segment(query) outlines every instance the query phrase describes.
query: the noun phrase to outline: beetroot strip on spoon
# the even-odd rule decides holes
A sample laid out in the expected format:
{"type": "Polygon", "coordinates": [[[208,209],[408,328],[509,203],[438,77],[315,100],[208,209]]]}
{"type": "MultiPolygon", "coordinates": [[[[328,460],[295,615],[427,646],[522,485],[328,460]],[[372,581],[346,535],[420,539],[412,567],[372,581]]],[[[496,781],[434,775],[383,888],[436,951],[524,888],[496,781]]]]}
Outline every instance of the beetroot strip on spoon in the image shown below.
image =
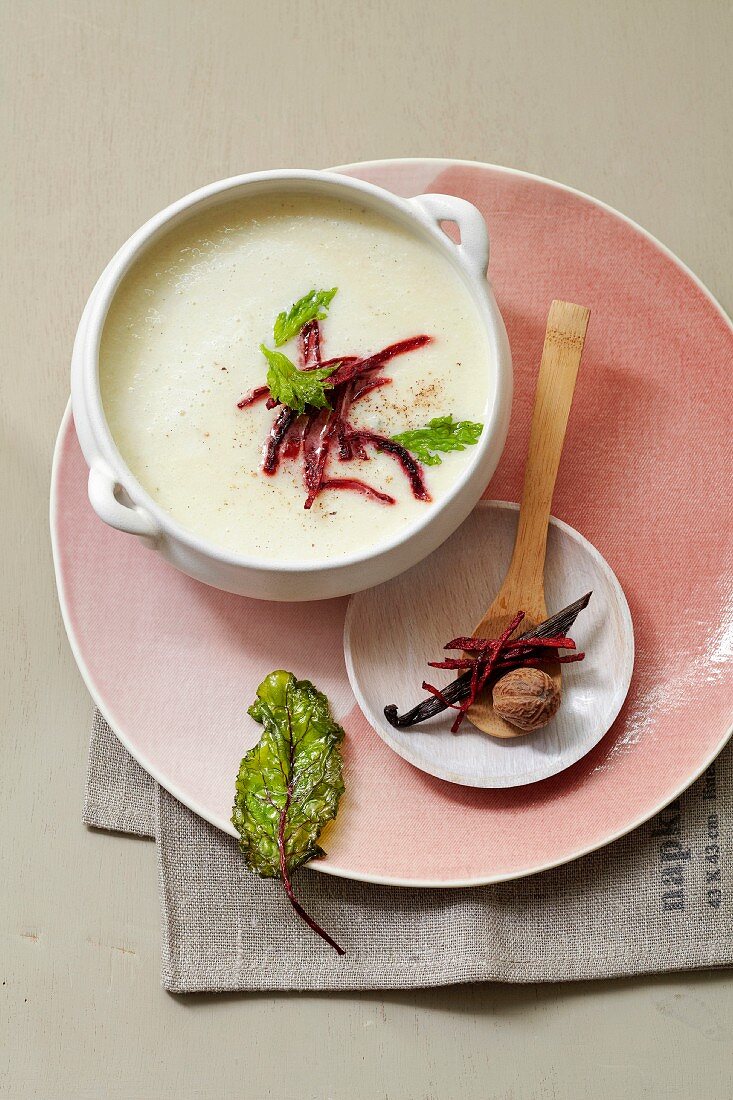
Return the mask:
{"type": "MultiPolygon", "coordinates": [[[[437,689],[410,710],[400,716],[396,704],[389,704],[384,707],[385,718],[395,728],[399,729],[411,727],[429,719],[468,696],[471,688],[472,671],[467,671],[444,687],[436,695],[437,689]]],[[[588,606],[592,593],[588,592],[578,600],[555,614],[532,630],[525,633],[516,640],[528,643],[532,640],[564,633],[571,628],[580,612],[588,606]]],[[[573,654],[568,657],[559,657],[560,663],[571,663],[581,659],[581,654],[573,654]]]]}

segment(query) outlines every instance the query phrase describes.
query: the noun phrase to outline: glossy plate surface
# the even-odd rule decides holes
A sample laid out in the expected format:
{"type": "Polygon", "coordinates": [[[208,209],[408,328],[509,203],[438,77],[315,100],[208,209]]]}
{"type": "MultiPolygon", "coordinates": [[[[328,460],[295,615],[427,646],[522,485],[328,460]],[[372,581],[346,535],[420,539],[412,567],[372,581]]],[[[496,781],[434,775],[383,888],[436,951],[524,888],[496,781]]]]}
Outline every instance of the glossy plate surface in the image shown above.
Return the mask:
{"type": "Polygon", "coordinates": [[[508,444],[487,496],[518,500],[535,382],[549,303],[555,296],[584,303],[593,311],[554,501],[553,513],[583,533],[607,559],[628,596],[636,637],[636,667],[627,701],[608,735],[584,758],[552,779],[506,790],[472,790],[426,775],[389,750],[360,714],[347,680],[342,647],[346,600],[310,605],[265,604],[211,590],[181,575],[132,538],[107,528],[93,513],[86,498],[86,472],[69,415],[62,425],[55,459],[52,495],[52,535],[63,614],[77,660],[94,698],[124,743],[150,773],[196,812],[228,831],[234,779],[241,755],[259,736],[245,710],[262,675],[279,666],[311,678],[328,694],[347,731],[347,792],[336,824],[324,836],[325,872],[381,882],[446,886],[498,881],[562,863],[608,842],[645,820],[678,794],[704,769],[730,736],[733,651],[733,369],[733,328],[703,286],[661,245],[625,218],[586,196],[537,177],[479,164],[418,160],[363,164],[345,170],[406,196],[428,191],[454,193],[480,206],[492,235],[491,277],[509,333],[515,365],[515,403],[508,444]]]}

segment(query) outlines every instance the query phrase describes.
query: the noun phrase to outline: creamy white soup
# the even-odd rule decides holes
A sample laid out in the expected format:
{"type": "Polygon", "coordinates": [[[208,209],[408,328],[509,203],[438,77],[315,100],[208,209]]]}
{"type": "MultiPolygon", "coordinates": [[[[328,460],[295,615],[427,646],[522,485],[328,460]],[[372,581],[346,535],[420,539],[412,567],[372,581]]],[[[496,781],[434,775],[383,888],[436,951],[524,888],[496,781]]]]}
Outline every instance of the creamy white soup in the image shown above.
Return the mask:
{"type": "Polygon", "coordinates": [[[192,218],[155,242],[126,275],[111,304],[100,348],[100,383],[105,414],[116,445],[133,474],[158,505],[189,530],[225,549],[262,561],[336,560],[387,542],[433,509],[473,459],[474,448],[427,452],[441,463],[427,466],[411,451],[378,443],[424,427],[434,418],[452,416],[454,422],[483,423],[495,382],[494,367],[475,304],[457,272],[428,242],[377,214],[346,202],[307,195],[233,201],[192,218]],[[264,344],[302,370],[329,363],[322,385],[330,406],[316,414],[310,406],[283,429],[286,406],[266,407],[268,362],[260,348],[264,344]],[[273,333],[275,318],[312,289],[337,289],[321,320],[310,325],[310,342],[298,335],[276,349],[273,333]],[[397,343],[398,351],[382,361],[368,359],[397,343]],[[340,423],[328,408],[341,402],[347,410],[340,423]],[[252,403],[238,407],[254,391],[252,403]]]}

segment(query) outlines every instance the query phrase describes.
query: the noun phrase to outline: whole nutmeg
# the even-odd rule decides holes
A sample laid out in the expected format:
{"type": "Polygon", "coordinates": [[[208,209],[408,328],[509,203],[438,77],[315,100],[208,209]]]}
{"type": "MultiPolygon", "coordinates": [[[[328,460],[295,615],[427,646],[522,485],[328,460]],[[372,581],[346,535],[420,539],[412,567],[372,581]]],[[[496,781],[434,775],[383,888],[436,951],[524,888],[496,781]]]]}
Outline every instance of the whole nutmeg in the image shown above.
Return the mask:
{"type": "Polygon", "coordinates": [[[496,682],[493,688],[493,707],[495,712],[506,721],[524,731],[531,731],[541,727],[548,723],[558,710],[561,699],[560,692],[553,679],[542,670],[535,668],[518,668],[507,673],[496,682]]]}

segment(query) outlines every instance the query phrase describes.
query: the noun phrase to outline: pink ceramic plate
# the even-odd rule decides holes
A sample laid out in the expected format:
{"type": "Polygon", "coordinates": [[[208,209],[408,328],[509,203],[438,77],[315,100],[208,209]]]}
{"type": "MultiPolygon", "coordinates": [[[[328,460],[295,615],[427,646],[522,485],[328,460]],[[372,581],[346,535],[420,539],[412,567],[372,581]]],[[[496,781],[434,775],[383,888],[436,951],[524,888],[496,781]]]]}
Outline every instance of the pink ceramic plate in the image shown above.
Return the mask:
{"type": "Polygon", "coordinates": [[[326,873],[395,884],[450,886],[510,879],[564,862],[593,850],[641,823],[681,792],[711,761],[731,733],[731,666],[733,662],[732,486],[733,458],[733,328],[704,286],[660,244],[617,212],[570,189],[517,172],[470,163],[417,160],[360,164],[344,170],[406,196],[431,191],[462,195],[482,208],[492,235],[491,275],[512,345],[516,376],[515,408],[507,448],[490,488],[490,496],[517,500],[547,308],[553,296],[583,302],[594,311],[552,510],[593,542],[615,570],[629,598],[636,633],[637,663],[627,702],[610,732],[591,753],[568,770],[543,782],[506,790],[473,790],[430,777],[391,752],[360,715],[347,680],[341,645],[346,600],[301,605],[264,604],[212,590],[184,577],[138,543],[100,523],[87,503],[85,469],[69,414],[62,424],[55,459],[52,494],[52,531],[61,605],[75,656],[94,699],[123,742],[153,776],[189,807],[228,833],[234,778],[242,754],[260,733],[245,712],[262,675],[281,666],[312,679],[327,692],[346,731],[347,791],[337,821],[324,838],[329,857],[316,865],[326,873]]]}

